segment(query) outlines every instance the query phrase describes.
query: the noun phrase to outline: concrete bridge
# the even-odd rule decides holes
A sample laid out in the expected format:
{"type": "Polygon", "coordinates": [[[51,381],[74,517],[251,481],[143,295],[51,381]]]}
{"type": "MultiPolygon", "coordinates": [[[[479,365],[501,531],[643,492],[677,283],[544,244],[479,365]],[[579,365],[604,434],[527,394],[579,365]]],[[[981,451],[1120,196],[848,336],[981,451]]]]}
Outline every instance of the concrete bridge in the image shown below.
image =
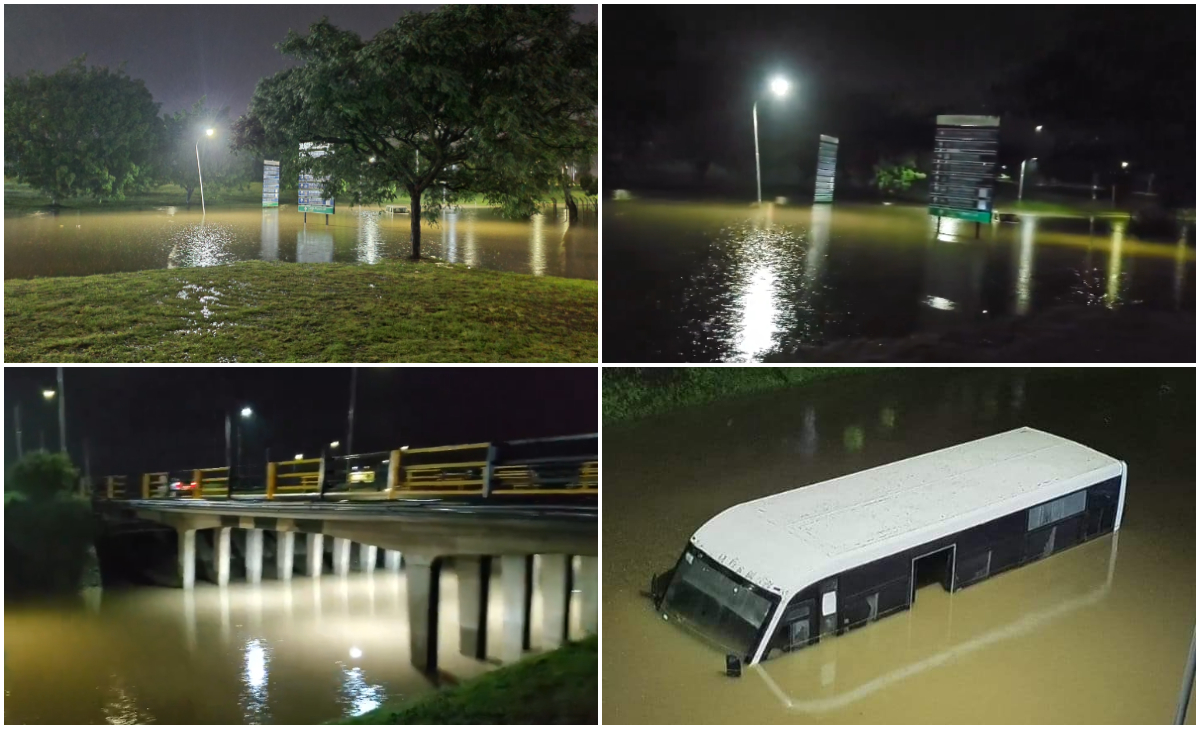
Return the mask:
{"type": "MultiPolygon", "coordinates": [[[[594,453],[524,456],[521,463],[496,458],[505,448],[485,443],[488,458],[480,462],[445,457],[454,448],[480,448],[472,446],[425,449],[410,455],[395,450],[385,462],[370,453],[372,463],[388,467],[386,478],[347,477],[344,489],[326,490],[327,459],[300,475],[303,488],[278,499],[280,463],[267,463],[266,489],[257,494],[251,486],[239,490],[219,475],[223,488],[207,491],[202,481],[184,492],[175,480],[160,487],[166,473],[144,475],[139,492],[123,488],[126,479],[108,477],[97,494],[96,509],[113,522],[130,523],[130,519],[167,525],[177,531],[177,579],[185,590],[195,586],[198,562],[197,535],[211,530],[210,571],[218,585],[228,585],[237,542],[247,583],[262,582],[267,554],[274,554],[267,574],[286,581],[298,572],[316,578],[326,573],[327,556],[333,576],[347,576],[355,565],[359,571],[403,571],[406,579],[412,663],[430,676],[437,674],[439,581],[442,568],[449,565],[457,580],[461,654],[483,660],[487,643],[489,595],[493,581],[498,582],[503,612],[499,655],[503,661],[518,660],[530,644],[530,617],[535,573],[543,601],[540,645],[553,648],[567,639],[571,593],[577,587],[581,595],[580,624],[590,634],[597,632],[598,466],[594,453]],[[414,456],[433,452],[442,463],[422,463],[414,456]],[[366,482],[371,488],[351,488],[366,482]]],[[[347,475],[367,472],[351,466],[347,475]]]]}

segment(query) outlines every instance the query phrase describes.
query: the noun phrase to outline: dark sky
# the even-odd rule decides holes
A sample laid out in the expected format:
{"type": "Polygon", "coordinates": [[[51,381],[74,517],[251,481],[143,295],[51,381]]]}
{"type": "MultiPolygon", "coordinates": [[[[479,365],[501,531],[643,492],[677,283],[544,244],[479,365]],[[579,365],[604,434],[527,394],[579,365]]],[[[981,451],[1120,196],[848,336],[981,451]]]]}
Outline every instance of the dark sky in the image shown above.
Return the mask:
{"type": "MultiPolygon", "coordinates": [[[[259,78],[271,75],[290,64],[274,47],[292,29],[302,32],[323,15],[328,15],[332,23],[367,38],[393,23],[403,12],[432,10],[437,5],[344,5],[328,3],[312,5],[135,5],[131,6],[5,5],[5,73],[22,74],[31,69],[52,73],[73,58],[86,53],[89,64],[115,67],[125,60],[130,77],[143,79],[164,113],[174,113],[207,94],[209,106],[231,106],[234,117],[244,112],[259,78]]],[[[596,20],[596,5],[578,5],[574,17],[581,22],[596,20]]]]}
{"type": "MultiPolygon", "coordinates": [[[[271,447],[273,461],[300,453],[315,455],[323,443],[346,440],[350,368],[286,367],[193,368],[180,367],[65,368],[68,442],[77,464],[82,464],[82,440],[87,436],[93,475],[224,466],[224,412],[248,405],[257,413],[246,433],[243,463],[264,462],[264,448],[271,447]]],[[[598,379],[595,368],[470,367],[406,368],[361,367],[358,372],[354,452],[386,451],[406,444],[413,447],[494,441],[597,432],[598,379]]],[[[55,388],[55,368],[4,368],[6,468],[15,460],[14,404],[21,403],[24,447],[36,448],[42,431],[48,449],[57,449],[57,406],[43,400],[42,388],[55,388]]]]}

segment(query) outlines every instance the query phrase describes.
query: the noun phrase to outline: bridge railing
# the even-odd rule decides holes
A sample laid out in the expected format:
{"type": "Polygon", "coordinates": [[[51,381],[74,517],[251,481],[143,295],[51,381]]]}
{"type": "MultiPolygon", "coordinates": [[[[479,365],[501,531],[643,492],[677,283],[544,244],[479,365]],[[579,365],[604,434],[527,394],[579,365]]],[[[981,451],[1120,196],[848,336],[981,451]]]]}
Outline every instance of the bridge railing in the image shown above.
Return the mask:
{"type": "Polygon", "coordinates": [[[170,496],[170,480],[168,472],[142,473],[141,486],[141,499],[165,498],[170,496]]]}
{"type": "Polygon", "coordinates": [[[325,460],[321,458],[311,458],[267,463],[266,498],[272,500],[281,495],[306,494],[321,494],[325,472],[325,460]]]}
{"type": "Polygon", "coordinates": [[[489,480],[494,447],[490,442],[459,445],[399,450],[392,452],[388,471],[389,476],[387,494],[389,498],[448,494],[461,495],[484,495],[489,480]]]}
{"type": "Polygon", "coordinates": [[[230,494],[229,467],[217,467],[213,468],[196,469],[192,470],[192,481],[191,498],[199,499],[210,498],[229,498],[230,494]]]}

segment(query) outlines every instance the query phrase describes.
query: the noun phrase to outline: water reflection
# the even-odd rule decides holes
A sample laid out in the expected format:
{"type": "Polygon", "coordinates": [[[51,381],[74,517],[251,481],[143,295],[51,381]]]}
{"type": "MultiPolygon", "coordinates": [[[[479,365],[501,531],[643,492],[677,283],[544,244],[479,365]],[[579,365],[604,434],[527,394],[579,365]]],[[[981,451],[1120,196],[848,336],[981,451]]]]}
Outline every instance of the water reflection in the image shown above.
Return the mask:
{"type": "Polygon", "coordinates": [[[1029,313],[1031,302],[1031,284],[1033,276],[1034,262],[1034,243],[1037,227],[1037,216],[1026,215],[1020,219],[1020,233],[1017,260],[1017,273],[1014,279],[1015,289],[1015,313],[1022,316],[1029,313]]]}
{"type": "Polygon", "coordinates": [[[232,249],[235,234],[231,227],[220,223],[203,221],[198,224],[185,226],[170,237],[171,247],[167,257],[167,268],[213,266],[231,262],[235,259],[232,249]]]}
{"type": "Polygon", "coordinates": [[[544,275],[546,269],[545,238],[545,214],[536,214],[531,218],[530,241],[529,249],[530,253],[529,268],[534,275],[544,275]]]}
{"type": "Polygon", "coordinates": [[[148,710],[144,710],[140,707],[135,695],[125,684],[124,680],[116,674],[112,674],[106,693],[102,711],[106,723],[113,725],[129,725],[154,723],[155,718],[148,710]]]}
{"type": "Polygon", "coordinates": [[[1112,238],[1109,256],[1107,275],[1107,284],[1105,300],[1105,305],[1110,309],[1115,307],[1121,303],[1122,250],[1126,221],[1120,220],[1112,222],[1112,238]]]}
{"type": "Polygon", "coordinates": [[[297,232],[296,261],[300,263],[328,263],[334,260],[334,247],[333,234],[328,231],[319,230],[305,227],[297,232]]]}
{"type": "Polygon", "coordinates": [[[261,250],[260,259],[264,261],[279,261],[279,212],[278,208],[263,209],[262,216],[261,241],[261,250]]]}
{"type": "Polygon", "coordinates": [[[268,648],[264,642],[256,637],[245,642],[244,650],[244,667],[242,675],[242,689],[239,702],[243,713],[243,720],[248,724],[258,724],[267,723],[270,719],[267,700],[267,683],[269,660],[268,648]]]}
{"type": "Polygon", "coordinates": [[[363,669],[357,666],[349,667],[339,661],[339,666],[342,673],[342,700],[347,709],[345,713],[351,716],[357,716],[379,707],[385,697],[385,691],[382,685],[369,683],[364,676],[363,669]]]}

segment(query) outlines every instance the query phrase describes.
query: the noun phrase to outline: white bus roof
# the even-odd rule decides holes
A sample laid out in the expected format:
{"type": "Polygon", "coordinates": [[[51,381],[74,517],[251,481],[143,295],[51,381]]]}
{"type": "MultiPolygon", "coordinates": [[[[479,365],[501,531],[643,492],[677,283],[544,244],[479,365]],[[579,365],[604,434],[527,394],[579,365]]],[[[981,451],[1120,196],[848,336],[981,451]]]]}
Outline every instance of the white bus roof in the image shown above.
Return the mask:
{"type": "Polygon", "coordinates": [[[691,538],[693,544],[720,563],[763,588],[786,596],[829,576],[1092,485],[1123,473],[1123,462],[1072,441],[1038,430],[1025,427],[732,506],[705,523],[691,538]]]}

